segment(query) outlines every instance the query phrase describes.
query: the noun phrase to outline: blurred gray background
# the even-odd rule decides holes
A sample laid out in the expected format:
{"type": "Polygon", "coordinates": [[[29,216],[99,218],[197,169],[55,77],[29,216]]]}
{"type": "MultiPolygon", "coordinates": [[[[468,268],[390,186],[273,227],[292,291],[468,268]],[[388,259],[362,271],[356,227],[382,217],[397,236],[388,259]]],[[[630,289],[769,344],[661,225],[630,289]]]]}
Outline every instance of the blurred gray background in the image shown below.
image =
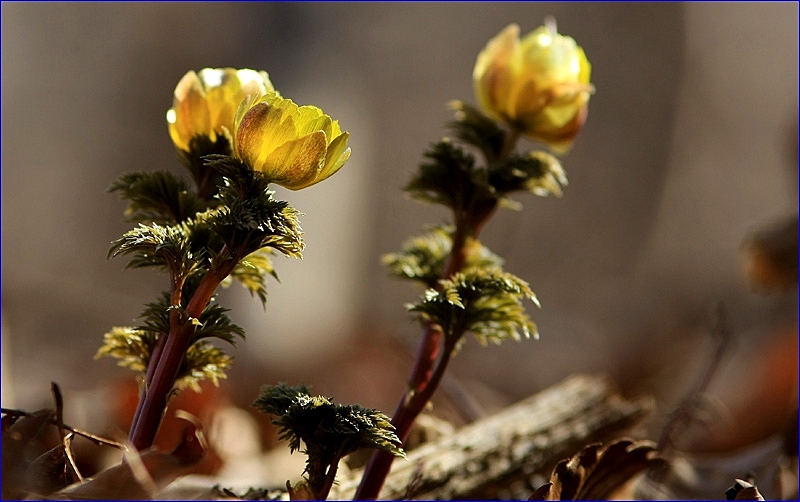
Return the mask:
{"type": "Polygon", "coordinates": [[[420,291],[389,278],[378,260],[427,224],[444,222],[444,210],[411,201],[400,191],[428,144],[447,134],[448,100],[474,101],[470,75],[479,49],[508,23],[517,21],[525,33],[539,26],[548,14],[556,17],[560,32],[574,37],[589,56],[595,88],[588,121],[564,164],[570,180],[563,199],[520,196],[523,212],[500,211],[484,232],[483,242],[506,259],[506,269],[528,280],[543,304],[531,311],[542,339],[481,349],[472,339],[454,361],[449,385],[517,399],[576,372],[607,371],[631,389],[679,393],[694,361],[701,360],[713,305],[724,300],[741,347],[757,347],[777,324],[796,322],[796,296],[761,296],[750,291],[741,273],[741,242],[755,230],[797,213],[798,4],[794,3],[489,3],[51,3],[2,3],[2,405],[35,409],[49,404],[49,381],[57,381],[73,401],[132,375],[109,359],[92,359],[109,327],[132,324],[144,305],[166,287],[166,278],[146,270],[123,271],[125,259],[106,260],[108,245],[130,227],[122,221],[123,202],[104,190],[124,171],[165,169],[181,172],[164,122],[175,85],[186,70],[227,66],[267,70],[278,90],[298,103],[319,105],[351,133],[352,160],[329,181],[300,192],[278,192],[302,212],[307,248],[303,262],[276,258],[281,283],[271,282],[266,311],[237,284],[220,295],[235,321],[247,329],[248,339],[229,351],[236,357],[226,388],[245,407],[262,383],[303,380],[344,403],[352,399],[390,413],[400,393],[420,331],[402,307],[420,291]]]}

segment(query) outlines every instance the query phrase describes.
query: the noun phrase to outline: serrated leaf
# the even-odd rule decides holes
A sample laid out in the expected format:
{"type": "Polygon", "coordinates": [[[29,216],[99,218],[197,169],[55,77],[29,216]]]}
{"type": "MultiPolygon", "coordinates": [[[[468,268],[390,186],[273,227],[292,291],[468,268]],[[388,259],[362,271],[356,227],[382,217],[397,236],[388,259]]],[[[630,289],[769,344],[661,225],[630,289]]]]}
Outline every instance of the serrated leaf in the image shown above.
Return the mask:
{"type": "Polygon", "coordinates": [[[205,341],[197,341],[190,346],[185,355],[174,387],[179,390],[190,388],[196,392],[201,392],[200,382],[206,379],[210,380],[215,386],[219,386],[219,380],[227,377],[227,371],[232,364],[233,358],[205,341]]]}
{"type": "Polygon", "coordinates": [[[515,155],[490,165],[488,176],[488,182],[496,191],[504,196],[517,191],[526,191],[539,196],[553,195],[559,197],[563,195],[561,188],[569,182],[558,158],[544,151],[532,151],[523,156],[515,155]]]}
{"type": "Polygon", "coordinates": [[[140,172],[124,174],[119,178],[108,188],[108,192],[118,192],[123,199],[129,202],[125,212],[128,221],[145,223],[172,224],[192,218],[197,212],[207,209],[207,205],[199,199],[188,187],[184,181],[168,171],[155,171],[153,172],[140,172]]]}
{"type": "Polygon", "coordinates": [[[272,248],[288,256],[300,258],[304,247],[299,219],[299,212],[284,201],[275,200],[267,178],[249,168],[236,158],[216,155],[206,157],[206,164],[224,176],[225,183],[220,187],[217,197],[222,204],[216,210],[204,212],[202,218],[230,249],[236,249],[241,259],[263,248],[272,248]]]}
{"type": "Polygon", "coordinates": [[[450,108],[454,110],[454,120],[447,125],[454,131],[456,137],[469,144],[479,149],[490,163],[500,155],[505,142],[507,133],[493,120],[485,116],[480,110],[457,100],[449,103],[450,108]]]}
{"type": "Polygon", "coordinates": [[[456,347],[464,333],[472,332],[480,343],[499,343],[507,339],[519,340],[533,336],[538,337],[536,327],[525,311],[522,301],[527,298],[538,305],[538,301],[526,282],[511,274],[504,272],[498,267],[484,267],[471,269],[457,274],[450,279],[440,281],[439,288],[426,290],[419,301],[408,306],[408,310],[419,313],[421,321],[439,324],[446,336],[451,347],[456,347]]]}
{"type": "MultiPolygon", "coordinates": [[[[146,373],[158,335],[152,332],[133,327],[114,327],[104,335],[104,343],[95,355],[96,359],[101,357],[108,356],[118,359],[118,365],[125,367],[140,373],[146,373]]],[[[200,388],[199,383],[205,379],[210,379],[216,386],[220,378],[226,378],[226,372],[232,364],[232,358],[217,348],[204,341],[196,341],[188,349],[181,364],[174,386],[178,391],[188,387],[199,392],[200,388]]]]}
{"type": "Polygon", "coordinates": [[[135,371],[144,373],[147,369],[157,337],[155,333],[132,327],[119,326],[111,328],[104,336],[104,342],[93,358],[97,359],[101,357],[108,356],[118,359],[118,365],[129,368],[135,371]]]}
{"type": "Polygon", "coordinates": [[[193,222],[188,221],[173,225],[161,225],[154,223],[148,225],[142,224],[127,232],[119,239],[113,242],[108,254],[110,258],[122,255],[133,255],[126,268],[155,267],[184,278],[200,271],[203,263],[203,254],[201,250],[194,251],[191,242],[193,230],[193,222]]]}
{"type": "MultiPolygon", "coordinates": [[[[429,288],[434,288],[437,284],[443,273],[452,248],[452,233],[455,227],[449,226],[431,228],[426,234],[409,239],[404,243],[400,252],[388,254],[382,257],[382,262],[389,267],[390,273],[395,277],[414,280],[420,282],[429,288]]],[[[465,244],[465,259],[464,270],[485,267],[498,267],[502,265],[502,259],[484,246],[477,239],[468,238],[465,244]]]]}
{"type": "Polygon", "coordinates": [[[206,157],[216,155],[227,157],[232,154],[230,142],[226,135],[220,134],[213,141],[205,135],[198,135],[193,137],[190,142],[188,151],[178,150],[179,160],[190,171],[195,183],[198,197],[204,201],[212,201],[222,183],[222,175],[209,165],[206,157]]]}
{"type": "Polygon", "coordinates": [[[434,144],[423,154],[426,160],[419,165],[418,171],[412,178],[404,189],[414,198],[428,202],[441,204],[455,210],[462,209],[471,204],[472,200],[478,197],[484,197],[493,198],[485,179],[485,171],[481,169],[476,169],[473,156],[454,144],[449,139],[444,139],[434,144]]]}
{"type": "Polygon", "coordinates": [[[267,296],[266,280],[268,275],[273,277],[277,280],[278,276],[269,257],[273,252],[269,249],[265,248],[252,253],[239,262],[231,273],[231,277],[241,283],[252,295],[258,296],[264,306],[266,304],[267,296]]]}
{"type": "Polygon", "coordinates": [[[272,422],[279,428],[280,438],[288,441],[291,451],[299,449],[301,442],[306,446],[305,453],[309,455],[309,466],[321,458],[331,462],[363,448],[374,448],[386,450],[398,456],[405,456],[390,420],[386,415],[378,411],[354,405],[345,406],[335,404],[332,399],[321,396],[313,396],[309,394],[309,388],[303,385],[294,387],[282,383],[275,386],[264,386],[254,404],[257,409],[273,416],[272,422]]]}
{"type": "Polygon", "coordinates": [[[226,314],[230,310],[212,302],[203,312],[198,320],[197,327],[191,340],[195,341],[207,338],[217,338],[225,341],[235,346],[235,337],[245,338],[245,330],[232,322],[226,314]]]}

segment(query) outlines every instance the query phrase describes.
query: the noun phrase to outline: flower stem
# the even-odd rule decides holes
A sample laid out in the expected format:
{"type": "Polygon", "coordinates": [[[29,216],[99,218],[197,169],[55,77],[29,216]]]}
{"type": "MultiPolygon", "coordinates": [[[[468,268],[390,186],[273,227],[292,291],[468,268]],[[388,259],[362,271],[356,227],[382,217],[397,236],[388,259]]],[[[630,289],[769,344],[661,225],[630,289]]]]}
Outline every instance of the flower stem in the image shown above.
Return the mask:
{"type": "Polygon", "coordinates": [[[502,148],[497,158],[503,159],[509,156],[513,152],[517,142],[518,142],[520,135],[520,131],[517,127],[512,127],[505,136],[505,140],[502,148]]]}
{"type": "MultiPolygon", "coordinates": [[[[395,412],[392,422],[396,429],[397,435],[401,442],[405,443],[415,420],[429,401],[437,388],[446,369],[452,354],[452,346],[446,346],[434,368],[426,373],[427,379],[414,389],[410,386],[401,399],[395,412]]],[[[394,457],[390,452],[383,450],[377,450],[370,459],[365,470],[361,483],[355,495],[356,500],[371,500],[377,498],[391,467],[394,457]]],[[[439,352],[438,340],[443,337],[441,330],[437,325],[427,324],[425,334],[425,339],[432,339],[429,335],[436,334],[437,343],[434,349],[434,354],[439,352]]],[[[427,347],[424,342],[420,348],[420,352],[415,370],[421,366],[420,360],[429,361],[430,353],[424,353],[427,347]]]]}
{"type": "MultiPolygon", "coordinates": [[[[450,359],[452,347],[443,341],[444,335],[439,325],[428,322],[425,326],[422,340],[407,388],[397,406],[392,421],[396,433],[401,442],[405,443],[414,422],[431,398],[438,385],[450,359]],[[445,350],[440,352],[442,344],[445,350]]],[[[356,499],[373,499],[377,498],[392,464],[394,457],[389,451],[377,450],[370,459],[363,475],[362,481],[355,495],[356,499]]],[[[442,278],[448,278],[463,268],[466,260],[466,251],[465,246],[469,231],[468,219],[465,213],[456,214],[456,224],[451,251],[442,278]]]]}
{"type": "Polygon", "coordinates": [[[222,262],[216,267],[211,267],[201,281],[185,310],[185,316],[177,309],[170,311],[170,329],[159,358],[151,360],[150,366],[155,365],[150,383],[145,385],[143,397],[139,403],[129,437],[129,443],[139,451],[152,446],[163,416],[184,356],[191,343],[195,327],[190,320],[198,319],[210,301],[220,283],[234,268],[236,260],[230,259],[222,262]]]}
{"type": "Polygon", "coordinates": [[[136,428],[141,416],[144,401],[153,378],[157,364],[161,357],[167,336],[167,334],[161,333],[157,339],[151,355],[150,361],[148,363],[147,371],[143,382],[138,403],[131,426],[131,432],[136,428]]]}
{"type": "Polygon", "coordinates": [[[335,481],[339,462],[342,457],[340,453],[326,459],[322,458],[318,459],[310,464],[308,485],[312,492],[315,500],[326,500],[335,481]]]}
{"type": "MultiPolygon", "coordinates": [[[[414,422],[431,398],[438,386],[450,360],[454,346],[444,335],[439,325],[430,322],[426,325],[407,389],[398,404],[392,420],[395,431],[401,442],[405,443],[414,422]]],[[[442,275],[442,279],[447,279],[464,268],[467,250],[466,246],[468,237],[475,238],[498,206],[496,202],[487,203],[474,202],[454,211],[455,229],[452,239],[452,247],[442,275]]],[[[395,456],[385,450],[376,450],[370,459],[366,467],[360,484],[354,498],[360,500],[377,498],[388,474],[395,456]]],[[[518,129],[512,129],[506,136],[499,158],[505,158],[512,154],[520,135],[518,129]]]]}

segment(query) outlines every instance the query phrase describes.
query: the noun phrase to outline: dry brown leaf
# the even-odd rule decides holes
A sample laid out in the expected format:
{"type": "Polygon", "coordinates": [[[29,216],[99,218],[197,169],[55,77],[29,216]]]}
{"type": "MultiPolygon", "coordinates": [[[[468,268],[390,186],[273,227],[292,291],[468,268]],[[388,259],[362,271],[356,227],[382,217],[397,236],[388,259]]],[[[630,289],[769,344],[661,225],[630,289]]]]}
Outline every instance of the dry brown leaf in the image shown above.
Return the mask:
{"type": "Polygon", "coordinates": [[[618,488],[644,469],[663,463],[663,460],[656,456],[655,443],[648,441],[634,441],[626,439],[621,439],[610,443],[604,447],[599,443],[588,445],[571,458],[560,461],[554,469],[549,482],[537,489],[528,500],[605,500],[618,488]]]}
{"type": "Polygon", "coordinates": [[[743,254],[746,277],[754,289],[765,292],[784,291],[797,287],[798,281],[798,221],[796,215],[790,221],[761,231],[749,238],[744,244],[743,254]]]}
{"type": "Polygon", "coordinates": [[[762,501],[765,500],[754,484],[740,479],[736,479],[734,485],[725,492],[726,500],[762,501]]]}
{"type": "Polygon", "coordinates": [[[66,458],[55,429],[49,426],[55,412],[49,408],[34,413],[20,414],[12,413],[4,414],[2,422],[2,499],[16,499],[32,496],[42,496],[66,486],[63,476],[66,458]]]}
{"type": "Polygon", "coordinates": [[[106,500],[115,499],[129,500],[153,498],[157,493],[186,472],[194,465],[201,460],[205,452],[205,447],[201,432],[196,425],[191,424],[184,429],[182,441],[175,450],[169,453],[162,452],[155,449],[148,449],[138,454],[134,452],[126,454],[126,461],[121,464],[104,471],[82,483],[75,484],[56,493],[56,498],[75,500],[106,500]]]}
{"type": "Polygon", "coordinates": [[[78,480],[73,475],[73,471],[68,465],[68,459],[66,449],[64,445],[60,444],[36,458],[30,465],[27,473],[28,485],[35,488],[37,493],[45,495],[64,488],[78,480]]]}

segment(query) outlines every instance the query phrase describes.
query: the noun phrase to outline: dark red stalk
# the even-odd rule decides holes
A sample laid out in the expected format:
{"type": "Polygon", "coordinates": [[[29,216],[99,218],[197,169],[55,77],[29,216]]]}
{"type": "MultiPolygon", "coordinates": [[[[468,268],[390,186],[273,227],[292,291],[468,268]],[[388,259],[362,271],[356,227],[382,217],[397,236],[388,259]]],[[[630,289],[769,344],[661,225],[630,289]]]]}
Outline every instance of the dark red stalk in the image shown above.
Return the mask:
{"type": "Polygon", "coordinates": [[[209,269],[189,302],[183,315],[179,310],[173,310],[170,314],[170,332],[164,343],[160,358],[151,361],[151,368],[155,364],[150,383],[144,387],[144,399],[140,400],[129,437],[129,443],[139,451],[152,446],[163,416],[184,356],[190,345],[195,327],[188,319],[198,319],[213,296],[222,280],[233,270],[237,260],[229,259],[216,268],[209,269]]]}
{"type": "MultiPolygon", "coordinates": [[[[408,388],[398,404],[392,420],[395,431],[402,443],[405,443],[414,422],[429,401],[437,388],[449,362],[453,346],[446,344],[441,328],[436,323],[427,323],[411,375],[408,388]]],[[[466,261],[466,243],[469,236],[476,237],[483,223],[487,220],[494,210],[494,206],[482,214],[477,222],[470,220],[468,211],[461,211],[456,213],[456,226],[450,256],[441,277],[448,278],[463,269],[466,261]]],[[[365,468],[361,483],[355,495],[356,499],[376,499],[390,470],[394,457],[391,453],[383,450],[376,450],[365,468]]]]}

